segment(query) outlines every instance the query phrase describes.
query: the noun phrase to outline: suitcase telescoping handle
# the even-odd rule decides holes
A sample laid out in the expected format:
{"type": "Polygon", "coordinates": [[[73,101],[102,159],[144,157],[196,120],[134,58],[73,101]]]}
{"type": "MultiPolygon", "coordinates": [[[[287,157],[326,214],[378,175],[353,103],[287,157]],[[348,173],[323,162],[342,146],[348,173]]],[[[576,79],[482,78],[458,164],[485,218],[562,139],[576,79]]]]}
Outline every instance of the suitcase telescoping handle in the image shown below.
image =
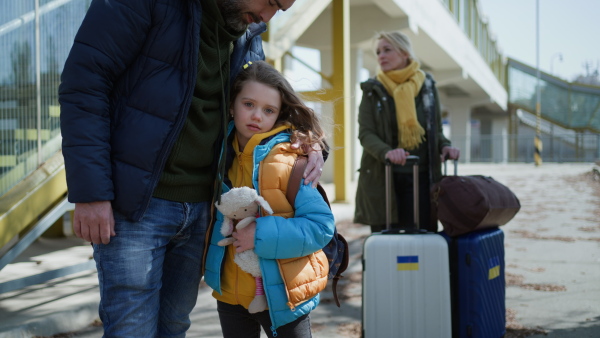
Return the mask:
{"type": "MultiPolygon", "coordinates": [[[[444,168],[444,176],[447,176],[447,158],[445,158],[443,162],[444,168]]],[[[454,165],[454,176],[457,176],[457,166],[458,160],[454,159],[453,161],[454,165]]]]}
{"type": "MultiPolygon", "coordinates": [[[[406,165],[412,164],[413,168],[413,187],[414,197],[413,195],[414,203],[413,207],[414,209],[414,215],[415,229],[419,230],[420,226],[419,213],[419,166],[418,168],[419,157],[415,155],[411,155],[406,157],[406,165]]],[[[385,174],[385,183],[386,205],[386,230],[389,231],[391,230],[391,171],[392,163],[386,159],[385,174]]]]}

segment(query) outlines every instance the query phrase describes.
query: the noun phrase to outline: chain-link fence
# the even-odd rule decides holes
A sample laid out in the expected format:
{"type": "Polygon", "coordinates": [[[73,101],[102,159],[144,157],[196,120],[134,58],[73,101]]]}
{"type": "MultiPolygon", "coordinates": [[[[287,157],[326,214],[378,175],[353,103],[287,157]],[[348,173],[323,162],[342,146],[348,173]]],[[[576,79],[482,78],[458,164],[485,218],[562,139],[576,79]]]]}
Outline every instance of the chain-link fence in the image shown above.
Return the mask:
{"type": "Polygon", "coordinates": [[[59,150],[61,146],[59,123],[60,110],[57,97],[60,74],[78,28],[91,0],[0,0],[0,79],[0,195],[2,195],[59,150]]]}
{"type": "MultiPolygon", "coordinates": [[[[545,73],[541,73],[540,83],[541,101],[541,112],[544,119],[566,128],[600,131],[600,87],[576,83],[570,83],[551,76],[545,73]]],[[[537,80],[535,68],[510,59],[508,63],[508,82],[509,102],[532,113],[536,113],[537,94],[536,96],[537,80]]]]}
{"type": "MultiPolygon", "coordinates": [[[[470,152],[468,147],[461,149],[461,160],[472,162],[483,162],[496,163],[515,162],[528,163],[533,161],[535,132],[531,132],[517,135],[481,135],[471,137],[468,143],[464,136],[452,136],[452,144],[462,147],[470,143],[470,152]]],[[[542,134],[543,147],[541,155],[544,162],[591,162],[600,159],[600,135],[588,133],[570,133],[566,134],[542,134]]]]}

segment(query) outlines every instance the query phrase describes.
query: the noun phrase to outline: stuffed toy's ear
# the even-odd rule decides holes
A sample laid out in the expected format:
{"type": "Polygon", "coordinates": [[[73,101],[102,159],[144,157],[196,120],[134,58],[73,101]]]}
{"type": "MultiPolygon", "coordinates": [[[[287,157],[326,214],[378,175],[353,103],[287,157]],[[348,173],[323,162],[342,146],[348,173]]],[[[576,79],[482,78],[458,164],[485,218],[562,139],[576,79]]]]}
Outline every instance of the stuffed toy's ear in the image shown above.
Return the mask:
{"type": "Polygon", "coordinates": [[[263,210],[269,214],[273,214],[273,211],[267,201],[261,196],[257,196],[256,198],[256,202],[263,208],[263,210]]]}

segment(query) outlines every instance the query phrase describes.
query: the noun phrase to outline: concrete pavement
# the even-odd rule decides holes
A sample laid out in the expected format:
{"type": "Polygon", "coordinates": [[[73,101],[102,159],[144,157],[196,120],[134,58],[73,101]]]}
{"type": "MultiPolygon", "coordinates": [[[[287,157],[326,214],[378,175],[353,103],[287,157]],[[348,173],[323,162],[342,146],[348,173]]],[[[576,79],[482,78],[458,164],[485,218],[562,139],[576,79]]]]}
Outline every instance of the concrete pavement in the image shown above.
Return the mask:
{"type": "MultiPolygon", "coordinates": [[[[591,170],[594,164],[558,164],[546,163],[537,168],[530,164],[468,164],[459,166],[459,175],[482,174],[491,176],[510,187],[521,200],[522,209],[510,223],[501,228],[505,231],[508,325],[507,337],[526,337],[575,338],[600,337],[600,228],[600,182],[594,180],[591,170]]],[[[59,333],[65,333],[59,337],[102,337],[102,328],[93,324],[97,318],[98,290],[95,272],[85,272],[42,284],[0,295],[0,337],[47,337],[59,333]]],[[[329,290],[322,292],[323,302],[311,315],[313,337],[360,337],[361,305],[361,261],[362,242],[369,233],[368,227],[352,224],[353,204],[332,203],[332,207],[340,230],[351,242],[351,265],[339,287],[343,297],[341,310],[335,306],[329,290]]],[[[14,263],[0,271],[0,283],[28,273],[73,264],[90,258],[91,248],[77,239],[71,238],[67,240],[41,239],[14,263]]],[[[188,337],[221,337],[215,302],[206,286],[200,288],[197,305],[191,315],[192,325],[188,333],[188,337]]],[[[331,186],[326,186],[330,199],[334,196],[331,186]]]]}

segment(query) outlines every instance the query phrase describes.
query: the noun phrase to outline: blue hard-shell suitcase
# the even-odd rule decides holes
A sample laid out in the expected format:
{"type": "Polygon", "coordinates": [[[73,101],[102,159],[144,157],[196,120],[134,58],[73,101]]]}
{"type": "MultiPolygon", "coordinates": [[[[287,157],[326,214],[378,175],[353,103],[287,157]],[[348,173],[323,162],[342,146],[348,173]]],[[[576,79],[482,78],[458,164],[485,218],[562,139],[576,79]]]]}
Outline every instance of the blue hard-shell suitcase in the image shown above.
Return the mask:
{"type": "Polygon", "coordinates": [[[450,268],[451,274],[453,338],[499,338],[504,336],[506,332],[505,287],[504,234],[499,228],[493,228],[466,234],[452,238],[442,233],[449,245],[450,268]]]}

